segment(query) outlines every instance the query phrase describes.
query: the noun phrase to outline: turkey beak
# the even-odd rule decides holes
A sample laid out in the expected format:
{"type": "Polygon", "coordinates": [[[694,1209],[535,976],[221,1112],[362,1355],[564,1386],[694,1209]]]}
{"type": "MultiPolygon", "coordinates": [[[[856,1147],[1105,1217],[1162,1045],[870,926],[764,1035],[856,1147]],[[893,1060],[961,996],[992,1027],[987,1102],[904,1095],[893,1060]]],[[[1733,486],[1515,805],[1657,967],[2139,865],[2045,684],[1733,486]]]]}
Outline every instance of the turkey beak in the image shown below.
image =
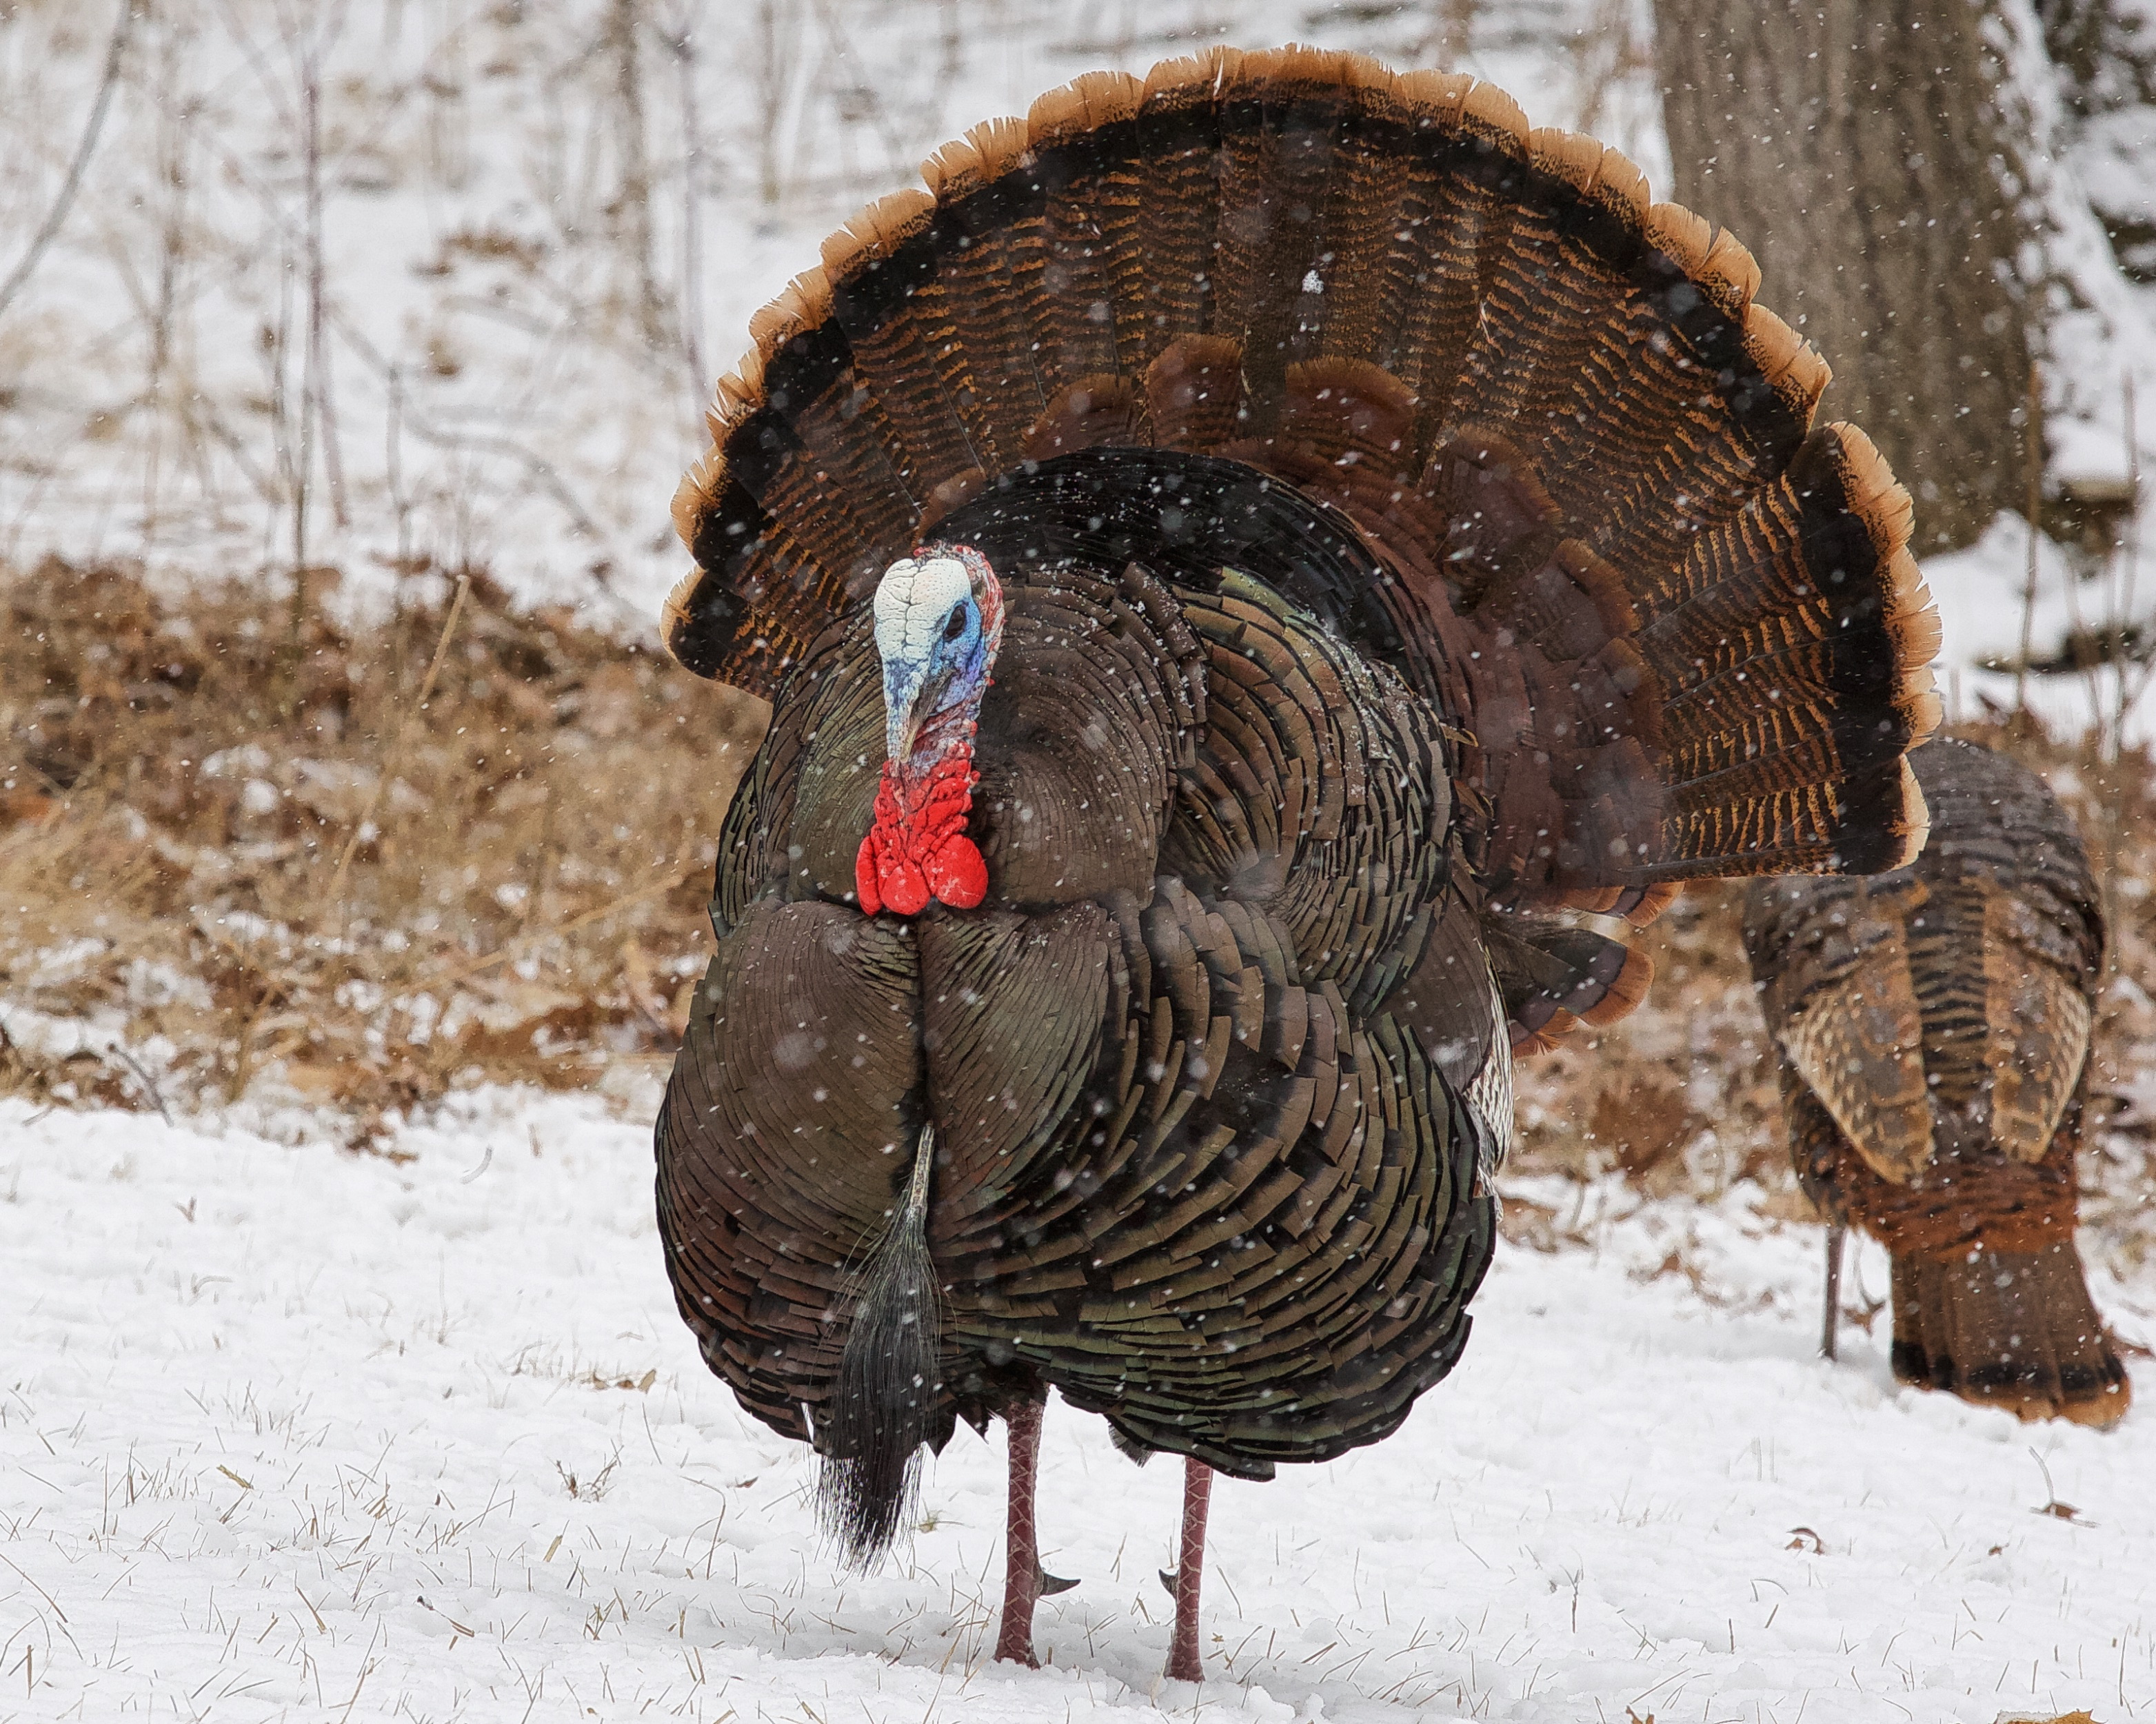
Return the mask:
{"type": "Polygon", "coordinates": [[[949,683],[951,673],[947,666],[932,672],[925,667],[887,664],[886,680],[887,757],[895,763],[903,763],[911,757],[925,719],[937,709],[949,683]]]}

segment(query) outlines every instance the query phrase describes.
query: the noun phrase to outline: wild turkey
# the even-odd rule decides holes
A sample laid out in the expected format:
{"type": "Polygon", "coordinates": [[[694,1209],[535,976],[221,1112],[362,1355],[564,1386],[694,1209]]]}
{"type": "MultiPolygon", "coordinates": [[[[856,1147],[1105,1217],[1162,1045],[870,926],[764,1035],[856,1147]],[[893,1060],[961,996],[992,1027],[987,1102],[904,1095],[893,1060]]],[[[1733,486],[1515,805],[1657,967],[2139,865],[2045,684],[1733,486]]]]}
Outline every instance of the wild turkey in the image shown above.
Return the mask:
{"type": "Polygon", "coordinates": [[[1791,1152],[1800,1181],[1830,1219],[1825,1352],[1833,1355],[1841,1225],[1852,1223],[1884,1244],[1892,1257],[1892,1368],[1898,1379],[2010,1408],[2025,1419],[2053,1416],[2107,1427],[2128,1410],[2132,1388],[2091,1300],[2076,1245],[2076,1156],[2087,1085],[2087,1060],[2106,936],[2097,894],[2072,823],[2038,776],[1968,741],[1938,740],[1911,757],[1933,820],[1928,845],[1912,865],[1876,878],[1758,881],[1748,890],[1743,934],[1765,1017],[1776,1041],[1791,1152]]]}
{"type": "Polygon", "coordinates": [[[719,388],[712,452],[683,482],[675,520],[698,566],[668,603],[666,638],[684,664],[773,700],[771,726],[725,824],[712,915],[718,941],[657,1127],[659,1209],[678,1302],[711,1367],[770,1427],[820,1449],[829,1522],[858,1558],[895,1536],[921,1444],[1002,1415],[1012,1423],[1010,1542],[999,1655],[1029,1660],[1037,1583],[1031,1468],[1047,1388],[1106,1419],[1127,1450],[1188,1458],[1172,1675],[1198,1676],[1197,1593],[1209,1468],[1251,1479],[1384,1437],[1459,1357],[1495,1230],[1491,1176],[1511,1134],[1511,1054],[1625,1010],[1648,977],[1621,940],[1690,876],[1905,863],[1924,829],[1904,752],[1933,726],[1935,619],[1906,549],[1908,503],[1861,433],[1809,426],[1825,366],[1753,297],[1752,259],[1590,139],[1527,128],[1511,100],[1463,76],[1394,75],[1367,59],[1289,49],[1088,76],[939,151],[927,181],[864,212],[752,326],[756,351],[719,388]]]}

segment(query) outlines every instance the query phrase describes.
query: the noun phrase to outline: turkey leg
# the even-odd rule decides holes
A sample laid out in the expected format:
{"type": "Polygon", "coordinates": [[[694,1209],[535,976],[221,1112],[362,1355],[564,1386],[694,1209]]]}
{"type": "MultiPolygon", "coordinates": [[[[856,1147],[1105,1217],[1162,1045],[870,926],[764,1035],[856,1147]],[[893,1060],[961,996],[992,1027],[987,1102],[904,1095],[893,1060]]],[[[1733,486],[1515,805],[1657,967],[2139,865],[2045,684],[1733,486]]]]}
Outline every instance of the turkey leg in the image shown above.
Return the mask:
{"type": "Polygon", "coordinates": [[[1036,1666],[1031,1638],[1034,1614],[1045,1580],[1038,1560],[1035,1491],[1044,1403],[1029,1400],[1021,1403],[1006,1415],[1009,1439],[1009,1482],[1006,1545],[1006,1587],[995,1659],[1036,1666]]]}
{"type": "Polygon", "coordinates": [[[1825,1293],[1820,1355],[1831,1362],[1838,1358],[1839,1290],[1847,1224],[1837,1220],[1830,1222],[1826,1237],[1825,1293]]]}
{"type": "Polygon", "coordinates": [[[1188,1459],[1186,1467],[1179,1555],[1173,1587],[1176,1618],[1166,1673],[1168,1679],[1195,1682],[1203,1680],[1199,1625],[1200,1584],[1212,1468],[1194,1459],[1188,1459]]]}

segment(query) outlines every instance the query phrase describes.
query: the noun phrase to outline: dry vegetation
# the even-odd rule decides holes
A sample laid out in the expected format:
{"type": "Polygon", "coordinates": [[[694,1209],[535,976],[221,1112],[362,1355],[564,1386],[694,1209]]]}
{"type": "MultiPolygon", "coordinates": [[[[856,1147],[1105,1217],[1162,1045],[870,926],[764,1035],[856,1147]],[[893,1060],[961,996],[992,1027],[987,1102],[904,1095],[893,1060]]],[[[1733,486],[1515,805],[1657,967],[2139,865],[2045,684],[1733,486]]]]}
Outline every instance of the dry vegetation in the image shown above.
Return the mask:
{"type": "Polygon", "coordinates": [[[0,587],[0,1093],[168,1110],[255,1100],[331,1105],[352,1143],[372,1142],[388,1116],[425,1105],[452,1085],[496,1078],[578,1087],[670,1050],[711,941],[703,913],[721,815],[763,709],[552,611],[516,614],[482,577],[457,607],[449,582],[423,577],[431,596],[382,628],[348,633],[326,619],[321,574],[296,640],[285,606],[239,587],[167,597],[129,572],[48,565],[0,587]]]}
{"type": "MultiPolygon", "coordinates": [[[[240,586],[169,595],[129,572],[49,565],[0,587],[0,1090],[45,1103],[195,1111],[247,1104],[259,1123],[302,1105],[354,1147],[386,1143],[383,1127],[458,1085],[496,1080],[587,1088],[663,1070],[710,948],[704,907],[726,801],[760,731],[764,708],[550,610],[520,614],[480,576],[460,607],[440,576],[407,580],[426,594],[383,627],[350,632],[329,621],[333,574],[318,572],[296,649],[287,604],[240,586]]],[[[1808,1216],[1785,1162],[1773,1065],[1738,937],[1739,888],[1713,884],[1691,890],[1648,933],[1658,972],[1646,1005],[1610,1030],[1567,1046],[1522,1070],[1517,1176],[1620,1182],[1641,1197],[1713,1198],[1748,1179],[1763,1188],[1766,1217],[1808,1216]]],[[[2052,742],[2026,725],[1965,728],[2041,768],[2073,805],[2112,895],[2114,970],[2100,1017],[2096,1085],[2100,1126],[2084,1162],[2085,1213],[2122,1275],[2156,1255],[2156,1093],[2138,1077],[2156,1059],[2156,763],[2134,752],[2107,767],[2094,744],[2052,742]]],[[[1520,1195],[1507,1205],[1507,1231],[1530,1245],[1583,1243],[1576,1210],[1520,1195]]]]}

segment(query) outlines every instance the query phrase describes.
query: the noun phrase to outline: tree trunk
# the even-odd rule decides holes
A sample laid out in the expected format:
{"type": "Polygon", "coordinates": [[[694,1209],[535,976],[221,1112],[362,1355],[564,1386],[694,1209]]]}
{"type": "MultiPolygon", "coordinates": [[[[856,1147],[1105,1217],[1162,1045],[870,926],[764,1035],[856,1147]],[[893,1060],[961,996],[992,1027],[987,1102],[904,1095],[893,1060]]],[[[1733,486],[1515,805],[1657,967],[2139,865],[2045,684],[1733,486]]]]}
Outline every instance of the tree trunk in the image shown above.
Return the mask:
{"type": "Polygon", "coordinates": [[[1679,202],[1735,233],[1756,254],[1763,275],[1760,298],[1818,346],[1835,373],[1822,413],[1856,422],[1876,441],[1917,502],[1915,549],[1926,553],[1970,543],[2001,509],[2025,509],[2031,464],[2030,300],[2014,268],[2031,233],[2019,143],[1999,96],[2008,76],[1984,33],[1994,8],[2013,0],[1803,1],[1656,0],[1658,69],[1679,202]]]}

